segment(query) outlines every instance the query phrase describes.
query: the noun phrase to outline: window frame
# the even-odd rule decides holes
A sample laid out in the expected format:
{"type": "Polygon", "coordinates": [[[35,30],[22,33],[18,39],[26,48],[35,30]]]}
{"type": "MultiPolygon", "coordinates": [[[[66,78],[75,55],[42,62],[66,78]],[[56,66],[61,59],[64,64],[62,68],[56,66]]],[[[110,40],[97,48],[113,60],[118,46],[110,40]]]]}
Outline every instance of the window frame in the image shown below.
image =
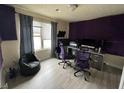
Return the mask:
{"type": "Polygon", "coordinates": [[[42,50],[42,45],[43,47],[42,42],[42,37],[41,33],[42,27],[38,26],[33,26],[33,28],[35,27],[36,28],[40,28],[40,35],[38,36],[34,36],[34,29],[33,30],[33,39],[34,41],[34,37],[40,37],[41,44],[40,42],[41,45],[41,48],[39,49],[35,49],[34,47],[35,52],[36,51],[42,50]]]}
{"type": "MultiPolygon", "coordinates": [[[[44,40],[50,40],[52,39],[43,39],[42,33],[42,28],[43,28],[41,24],[41,26],[37,26],[33,24],[33,26],[31,27],[35,28],[33,27],[40,28],[41,29],[40,32],[40,36],[37,37],[40,37],[41,41],[40,45],[41,43],[41,49],[33,49],[36,51],[44,50],[48,49],[52,49],[50,48],[44,48],[44,44],[43,46],[44,42],[44,40]]],[[[34,20],[33,21],[41,23],[46,23],[50,24],[50,22],[45,22],[34,20]]],[[[36,37],[38,36],[34,36],[34,29],[33,31],[33,38],[36,37]]],[[[53,41],[51,41],[51,42],[52,42],[53,41]]],[[[51,46],[50,45],[50,47],[51,47],[51,46]]]]}

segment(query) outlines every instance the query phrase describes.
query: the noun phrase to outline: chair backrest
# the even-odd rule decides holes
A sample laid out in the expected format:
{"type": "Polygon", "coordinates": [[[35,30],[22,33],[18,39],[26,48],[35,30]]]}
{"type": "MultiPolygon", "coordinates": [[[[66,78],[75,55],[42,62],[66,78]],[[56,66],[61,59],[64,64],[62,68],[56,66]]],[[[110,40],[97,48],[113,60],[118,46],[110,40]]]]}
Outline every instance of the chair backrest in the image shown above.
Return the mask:
{"type": "Polygon", "coordinates": [[[87,51],[78,50],[80,51],[77,51],[76,58],[79,60],[85,60],[83,61],[88,60],[89,60],[90,56],[90,52],[89,54],[87,51]]]}
{"type": "Polygon", "coordinates": [[[33,61],[38,61],[38,60],[34,54],[32,53],[28,53],[26,54],[25,54],[28,59],[30,62],[33,61]]]}
{"type": "Polygon", "coordinates": [[[65,52],[64,48],[63,43],[60,42],[59,45],[60,49],[60,53],[59,56],[61,59],[65,59],[65,52]]]}
{"type": "Polygon", "coordinates": [[[76,65],[82,68],[82,69],[85,68],[89,68],[89,67],[90,53],[88,52],[83,50],[79,50],[78,52],[77,50],[76,57],[76,65]]]}
{"type": "Polygon", "coordinates": [[[38,60],[35,56],[35,55],[31,53],[26,53],[28,54],[24,54],[20,59],[19,63],[29,63],[34,61],[38,61],[38,60]]]}

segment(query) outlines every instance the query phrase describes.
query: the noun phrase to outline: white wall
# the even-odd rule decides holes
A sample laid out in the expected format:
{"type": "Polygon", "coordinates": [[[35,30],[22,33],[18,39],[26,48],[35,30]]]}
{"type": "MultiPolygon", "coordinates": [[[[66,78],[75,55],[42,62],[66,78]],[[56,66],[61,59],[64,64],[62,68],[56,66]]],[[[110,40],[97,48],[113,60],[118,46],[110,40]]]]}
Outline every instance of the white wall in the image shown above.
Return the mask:
{"type": "Polygon", "coordinates": [[[62,21],[58,21],[57,29],[57,33],[60,29],[60,31],[66,31],[65,38],[69,38],[69,23],[67,22],[62,21]]]}
{"type": "Polygon", "coordinates": [[[51,50],[47,49],[43,49],[43,50],[36,51],[35,55],[36,55],[37,58],[41,61],[51,57],[51,50]]]}
{"type": "Polygon", "coordinates": [[[0,70],[0,89],[2,86],[2,70],[0,70]]]}
{"type": "Polygon", "coordinates": [[[119,89],[124,89],[124,66],[123,68],[122,73],[119,86],[119,89]]]}
{"type": "MultiPolygon", "coordinates": [[[[4,41],[2,42],[2,46],[3,60],[4,66],[9,66],[13,64],[13,62],[18,62],[19,57],[20,55],[19,51],[20,45],[19,46],[20,42],[19,38],[20,28],[19,21],[19,17],[16,13],[16,26],[17,36],[17,40],[4,41]]],[[[9,33],[8,34],[9,36],[9,33]]]]}
{"type": "MultiPolygon", "coordinates": [[[[6,71],[5,73],[6,70],[4,69],[8,69],[7,68],[12,66],[16,64],[16,62],[18,62],[20,54],[19,51],[19,46],[20,48],[19,42],[20,42],[19,38],[20,28],[19,21],[19,17],[16,13],[16,18],[15,16],[16,22],[16,26],[17,36],[17,40],[6,41],[2,41],[1,47],[2,51],[3,61],[3,68],[1,72],[1,85],[3,86],[5,83],[5,79],[6,71]]],[[[9,36],[9,33],[8,34],[9,36]]]]}
{"type": "Polygon", "coordinates": [[[0,70],[0,89],[2,86],[2,70],[0,70]]]}

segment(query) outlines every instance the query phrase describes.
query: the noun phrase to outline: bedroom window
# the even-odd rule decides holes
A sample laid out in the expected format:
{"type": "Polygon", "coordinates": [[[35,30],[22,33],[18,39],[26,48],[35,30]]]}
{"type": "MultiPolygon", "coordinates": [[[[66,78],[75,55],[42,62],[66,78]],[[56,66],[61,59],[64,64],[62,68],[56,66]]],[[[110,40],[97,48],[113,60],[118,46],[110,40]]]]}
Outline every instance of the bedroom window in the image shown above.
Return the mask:
{"type": "Polygon", "coordinates": [[[35,51],[41,50],[44,49],[51,49],[51,24],[49,23],[45,23],[37,21],[33,21],[33,33],[34,47],[35,51]]]}
{"type": "Polygon", "coordinates": [[[35,26],[36,24],[34,21],[35,25],[33,24],[34,25],[33,28],[33,34],[34,46],[35,51],[40,50],[42,45],[40,44],[42,44],[41,41],[41,27],[39,26],[35,26]]]}

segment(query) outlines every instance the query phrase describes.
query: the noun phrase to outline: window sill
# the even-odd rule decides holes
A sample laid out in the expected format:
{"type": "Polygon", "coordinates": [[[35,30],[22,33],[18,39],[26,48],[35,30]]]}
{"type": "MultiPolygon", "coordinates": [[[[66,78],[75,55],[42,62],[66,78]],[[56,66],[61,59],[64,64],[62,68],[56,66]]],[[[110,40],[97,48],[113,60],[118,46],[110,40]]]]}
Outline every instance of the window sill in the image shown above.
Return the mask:
{"type": "Polygon", "coordinates": [[[46,49],[41,49],[34,51],[36,52],[48,50],[52,50],[51,49],[45,48],[46,49]]]}

